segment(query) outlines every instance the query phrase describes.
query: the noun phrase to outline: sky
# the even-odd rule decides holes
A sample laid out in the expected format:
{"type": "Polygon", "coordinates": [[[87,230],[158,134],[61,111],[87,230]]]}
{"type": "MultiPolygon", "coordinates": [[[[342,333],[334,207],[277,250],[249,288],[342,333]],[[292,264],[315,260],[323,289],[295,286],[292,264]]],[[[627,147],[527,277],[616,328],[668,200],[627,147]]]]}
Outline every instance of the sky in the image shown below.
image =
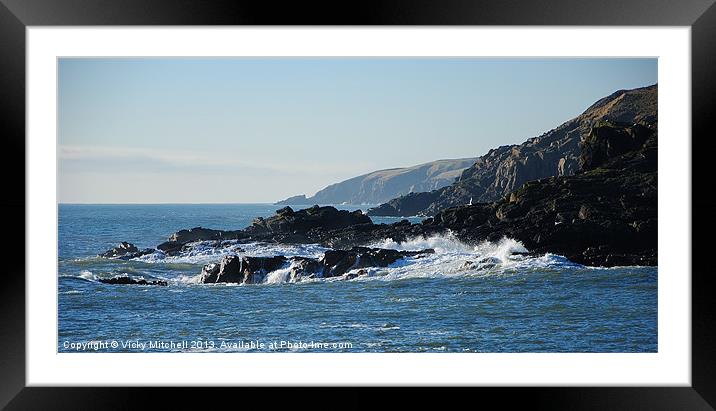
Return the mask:
{"type": "Polygon", "coordinates": [[[580,114],[597,100],[616,91],[657,83],[657,59],[352,58],[61,58],[58,63],[58,195],[60,203],[249,203],[272,202],[297,194],[310,195],[332,183],[381,169],[415,165],[440,159],[477,157],[500,145],[517,144],[541,134],[580,114]]]}

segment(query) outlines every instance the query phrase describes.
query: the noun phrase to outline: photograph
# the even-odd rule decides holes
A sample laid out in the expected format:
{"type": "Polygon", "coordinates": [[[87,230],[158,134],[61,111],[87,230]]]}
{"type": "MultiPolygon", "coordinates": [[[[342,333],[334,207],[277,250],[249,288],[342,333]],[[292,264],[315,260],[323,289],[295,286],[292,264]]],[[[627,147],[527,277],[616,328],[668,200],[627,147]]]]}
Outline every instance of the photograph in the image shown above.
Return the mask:
{"type": "Polygon", "coordinates": [[[218,353],[364,353],[658,353],[657,58],[323,57],[61,57],[57,59],[57,198],[58,226],[57,351],[61,353],[218,353]]]}

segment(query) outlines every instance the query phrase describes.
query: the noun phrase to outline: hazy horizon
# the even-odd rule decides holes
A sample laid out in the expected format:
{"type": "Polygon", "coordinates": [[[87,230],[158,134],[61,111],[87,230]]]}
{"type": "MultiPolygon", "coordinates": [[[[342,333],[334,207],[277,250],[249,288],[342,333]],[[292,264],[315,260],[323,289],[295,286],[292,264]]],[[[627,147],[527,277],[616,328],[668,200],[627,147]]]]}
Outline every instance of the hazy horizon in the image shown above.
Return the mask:
{"type": "Polygon", "coordinates": [[[657,84],[657,59],[351,58],[60,58],[58,64],[58,202],[62,204],[267,204],[295,195],[310,195],[330,184],[378,170],[412,166],[437,160],[477,157],[498,146],[519,143],[543,133],[578,115],[597,100],[619,90],[657,84]]]}

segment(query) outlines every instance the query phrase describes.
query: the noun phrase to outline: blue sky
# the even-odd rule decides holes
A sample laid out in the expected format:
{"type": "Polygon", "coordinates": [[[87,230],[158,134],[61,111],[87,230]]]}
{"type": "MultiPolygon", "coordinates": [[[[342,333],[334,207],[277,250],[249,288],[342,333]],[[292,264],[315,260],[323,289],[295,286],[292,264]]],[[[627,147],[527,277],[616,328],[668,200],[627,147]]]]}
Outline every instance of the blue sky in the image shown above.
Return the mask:
{"type": "Polygon", "coordinates": [[[311,194],[331,183],[379,169],[414,165],[439,159],[474,157],[500,145],[520,143],[551,129],[582,112],[595,101],[619,89],[644,86],[657,83],[657,60],[649,59],[320,58],[110,59],[59,59],[58,133],[59,201],[66,203],[232,203],[271,202],[296,194],[311,194]]]}

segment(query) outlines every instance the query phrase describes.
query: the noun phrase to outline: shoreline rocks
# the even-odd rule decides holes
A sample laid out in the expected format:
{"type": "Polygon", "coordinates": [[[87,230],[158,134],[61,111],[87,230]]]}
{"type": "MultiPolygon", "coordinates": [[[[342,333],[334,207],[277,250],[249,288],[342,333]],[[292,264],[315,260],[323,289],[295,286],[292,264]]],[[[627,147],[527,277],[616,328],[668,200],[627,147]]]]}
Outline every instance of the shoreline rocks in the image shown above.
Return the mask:
{"type": "Polygon", "coordinates": [[[272,272],[284,267],[287,261],[286,257],[282,256],[264,257],[252,257],[226,256],[218,263],[214,263],[208,264],[203,267],[200,279],[200,283],[230,283],[249,284],[258,283],[262,281],[268,273],[272,272]]]}
{"type": "Polygon", "coordinates": [[[352,270],[376,267],[386,267],[405,257],[417,257],[435,252],[431,249],[416,251],[402,251],[387,249],[360,247],[355,247],[349,250],[328,250],[320,260],[304,257],[292,257],[288,258],[283,256],[259,257],[225,256],[219,263],[206,264],[203,268],[199,282],[204,284],[221,283],[252,284],[261,283],[269,274],[278,270],[292,268],[287,274],[289,279],[295,280],[303,277],[310,278],[319,277],[323,278],[340,277],[352,270]]]}
{"type": "Polygon", "coordinates": [[[117,276],[109,278],[102,278],[98,279],[99,282],[107,284],[118,285],[147,285],[166,286],[169,284],[163,280],[147,280],[140,278],[136,278],[124,275],[125,276],[117,276]]]}
{"type": "Polygon", "coordinates": [[[149,249],[139,250],[134,244],[126,242],[121,242],[118,246],[98,255],[101,257],[115,259],[119,259],[126,260],[139,257],[145,255],[154,253],[156,251],[153,249],[149,249]]]}

